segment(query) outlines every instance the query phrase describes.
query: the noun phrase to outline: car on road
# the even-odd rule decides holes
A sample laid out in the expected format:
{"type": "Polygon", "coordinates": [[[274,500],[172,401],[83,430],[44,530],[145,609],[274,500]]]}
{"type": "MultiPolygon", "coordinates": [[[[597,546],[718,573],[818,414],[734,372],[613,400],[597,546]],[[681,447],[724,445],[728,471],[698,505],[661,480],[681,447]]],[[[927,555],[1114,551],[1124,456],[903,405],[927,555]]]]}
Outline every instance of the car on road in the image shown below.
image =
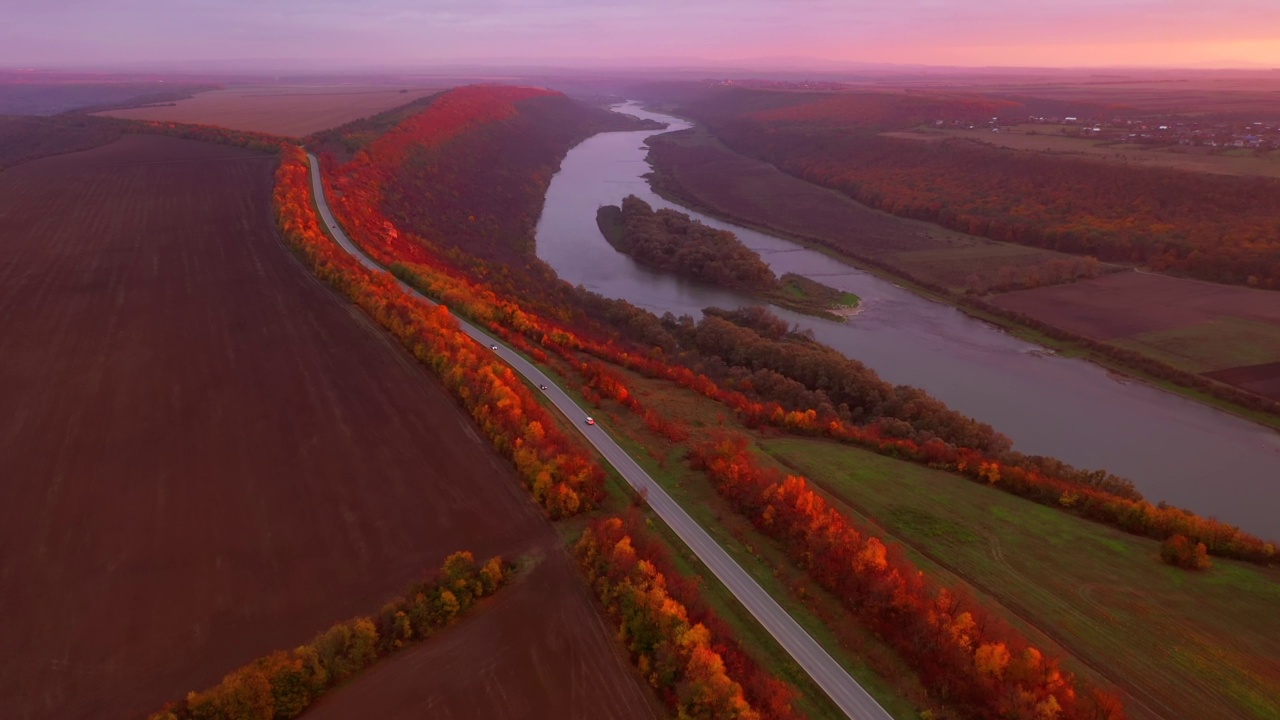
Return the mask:
{"type": "Polygon", "coordinates": [[[595,425],[595,422],[593,418],[588,416],[586,419],[586,424],[589,425],[595,425]]]}
{"type": "Polygon", "coordinates": [[[496,345],[491,345],[491,350],[497,351],[498,350],[498,346],[495,344],[496,345]]]}
{"type": "Polygon", "coordinates": [[[539,389],[544,391],[548,390],[548,386],[545,384],[539,384],[539,389]]]}

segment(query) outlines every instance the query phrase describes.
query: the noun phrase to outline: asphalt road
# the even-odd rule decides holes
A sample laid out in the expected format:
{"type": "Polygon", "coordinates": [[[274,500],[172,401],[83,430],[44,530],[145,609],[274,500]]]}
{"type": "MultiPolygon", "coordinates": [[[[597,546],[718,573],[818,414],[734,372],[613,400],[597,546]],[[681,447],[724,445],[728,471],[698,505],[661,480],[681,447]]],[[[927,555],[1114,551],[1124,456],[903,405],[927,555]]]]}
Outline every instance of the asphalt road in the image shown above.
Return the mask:
{"type": "MultiPolygon", "coordinates": [[[[580,407],[550,378],[506,345],[459,318],[459,325],[466,333],[486,347],[498,347],[494,352],[532,383],[549,387],[544,392],[632,487],[646,494],[648,505],[684,542],[827,694],[848,717],[860,720],[888,720],[892,717],[757,583],[615,442],[599,424],[590,426],[585,424],[588,413],[580,407]]],[[[386,271],[356,247],[339,226],[327,205],[319,175],[319,162],[309,152],[313,190],[322,221],[339,244],[365,266],[378,271],[386,271]]],[[[429,304],[437,304],[400,281],[404,291],[429,304]]]]}

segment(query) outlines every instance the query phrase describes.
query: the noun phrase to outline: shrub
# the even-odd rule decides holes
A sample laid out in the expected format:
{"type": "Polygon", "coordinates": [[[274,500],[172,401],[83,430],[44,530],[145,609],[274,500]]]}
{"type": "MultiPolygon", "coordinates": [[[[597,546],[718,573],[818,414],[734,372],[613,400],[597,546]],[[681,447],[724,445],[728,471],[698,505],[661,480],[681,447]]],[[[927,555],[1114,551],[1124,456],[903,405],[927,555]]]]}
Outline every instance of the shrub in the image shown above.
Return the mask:
{"type": "Polygon", "coordinates": [[[1203,542],[1193,543],[1186,537],[1180,534],[1175,534],[1167,539],[1162,543],[1160,552],[1162,560],[1169,564],[1189,570],[1200,570],[1207,569],[1212,565],[1209,560],[1206,546],[1203,542]]]}
{"type": "Polygon", "coordinates": [[[149,720],[290,720],[299,716],[328,689],[343,682],[412,640],[421,640],[448,625],[480,599],[503,587],[510,580],[511,566],[496,556],[479,569],[469,551],[451,554],[433,581],[414,585],[407,594],[384,606],[376,618],[362,617],[336,624],[305,645],[292,650],[274,652],[226,675],[218,685],[203,691],[189,693],[183,701],[168,704],[149,720]],[[417,612],[421,622],[410,622],[417,612]]]}

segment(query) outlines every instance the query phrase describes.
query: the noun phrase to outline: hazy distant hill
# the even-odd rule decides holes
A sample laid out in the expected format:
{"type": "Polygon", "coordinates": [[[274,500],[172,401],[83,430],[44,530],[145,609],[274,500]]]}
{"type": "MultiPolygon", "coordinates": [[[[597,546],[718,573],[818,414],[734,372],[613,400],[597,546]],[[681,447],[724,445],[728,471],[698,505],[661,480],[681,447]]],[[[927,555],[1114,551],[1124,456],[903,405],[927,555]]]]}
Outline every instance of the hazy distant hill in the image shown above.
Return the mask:
{"type": "Polygon", "coordinates": [[[53,117],[9,116],[0,115],[0,170],[35,158],[87,149],[108,143],[118,138],[131,123],[117,119],[74,115],[53,117]]]}
{"type": "Polygon", "coordinates": [[[170,101],[188,96],[193,92],[214,87],[210,85],[168,84],[159,81],[139,82],[40,82],[14,81],[0,76],[0,115],[28,115],[47,116],[69,111],[90,108],[103,109],[117,106],[170,101]]]}

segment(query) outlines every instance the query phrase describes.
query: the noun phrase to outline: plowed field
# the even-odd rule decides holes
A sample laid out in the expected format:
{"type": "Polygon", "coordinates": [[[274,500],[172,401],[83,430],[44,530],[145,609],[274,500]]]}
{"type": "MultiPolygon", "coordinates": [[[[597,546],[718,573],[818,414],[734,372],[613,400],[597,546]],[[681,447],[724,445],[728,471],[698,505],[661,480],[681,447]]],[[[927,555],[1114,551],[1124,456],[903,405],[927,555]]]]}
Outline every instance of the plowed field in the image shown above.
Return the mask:
{"type": "Polygon", "coordinates": [[[615,670],[623,651],[600,619],[585,619],[582,608],[591,606],[587,590],[566,593],[564,588],[575,584],[576,570],[564,549],[555,548],[524,583],[500,593],[488,608],[438,636],[388,660],[325,698],[304,716],[309,720],[338,720],[371,716],[387,720],[507,720],[579,718],[602,720],[660,717],[664,714],[653,695],[615,670]],[[593,623],[591,628],[580,627],[585,622],[593,623]]]}
{"type": "Polygon", "coordinates": [[[994,303],[1052,325],[1149,355],[1185,371],[1199,373],[1273,399],[1280,399],[1280,293],[1139,272],[1128,272],[1052,287],[1008,293],[992,298],[994,303]]]}
{"type": "MultiPolygon", "coordinates": [[[[128,136],[102,148],[35,161],[0,174],[0,536],[0,718],[136,718],[270,650],[297,645],[336,620],[371,611],[453,550],[514,556],[535,549],[551,558],[559,542],[512,474],[436,381],[291,256],[275,233],[269,204],[275,159],[239,149],[154,136],[128,136]]],[[[539,678],[502,684],[513,706],[536,707],[543,697],[573,695],[582,717],[653,717],[643,703],[618,713],[617,698],[646,692],[626,666],[573,573],[536,570],[493,602],[496,620],[481,610],[450,637],[477,630],[468,655],[441,654],[449,672],[482,676],[486,652],[536,654],[539,678]],[[498,610],[514,602],[529,604],[514,627],[498,610]]]]}
{"type": "Polygon", "coordinates": [[[400,89],[374,86],[325,86],[302,87],[276,86],[235,88],[202,92],[191,98],[154,106],[108,111],[99,114],[120,118],[215,125],[240,130],[246,130],[296,137],[331,128],[399,106],[438,91],[438,87],[419,87],[400,89]]]}

